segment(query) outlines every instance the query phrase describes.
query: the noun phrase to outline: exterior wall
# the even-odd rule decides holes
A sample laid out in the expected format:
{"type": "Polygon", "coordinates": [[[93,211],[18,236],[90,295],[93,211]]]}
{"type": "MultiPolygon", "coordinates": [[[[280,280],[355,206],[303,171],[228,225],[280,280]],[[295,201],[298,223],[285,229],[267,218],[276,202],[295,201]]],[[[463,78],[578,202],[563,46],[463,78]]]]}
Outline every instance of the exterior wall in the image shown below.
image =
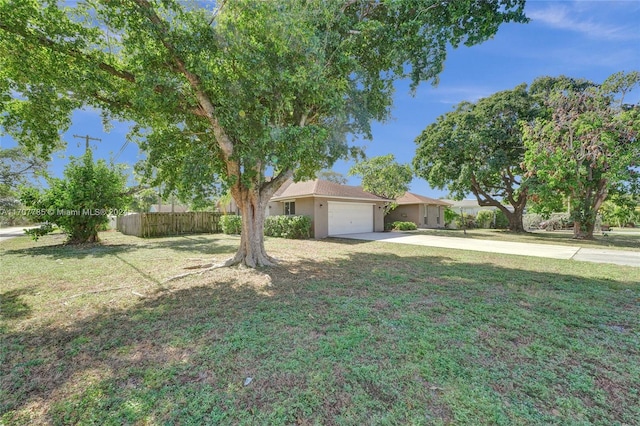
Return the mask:
{"type": "MultiPolygon", "coordinates": [[[[312,238],[315,234],[315,229],[316,215],[318,214],[317,203],[313,198],[300,198],[291,200],[295,202],[295,214],[309,216],[311,219],[311,226],[312,238]]],[[[273,202],[269,202],[266,211],[266,216],[271,216],[284,215],[284,201],[275,201],[273,202]]]]}
{"type": "Polygon", "coordinates": [[[437,205],[421,205],[421,209],[423,212],[421,224],[419,227],[426,228],[440,228],[444,227],[444,207],[437,205]],[[425,224],[425,217],[427,218],[425,224]]]}
{"type": "MultiPolygon", "coordinates": [[[[328,235],[328,201],[347,202],[359,202],[356,200],[352,200],[336,198],[318,197],[307,197],[291,200],[295,202],[295,211],[296,215],[305,215],[311,217],[311,228],[313,238],[318,239],[326,238],[328,235]]],[[[384,231],[384,202],[378,202],[372,201],[361,201],[367,204],[372,204],[372,213],[374,217],[374,232],[380,232],[384,231]]],[[[284,214],[284,202],[279,201],[269,202],[266,211],[266,216],[279,215],[284,214]]]]}
{"type": "Polygon", "coordinates": [[[385,223],[392,223],[396,221],[406,221],[415,223],[420,228],[440,228],[444,227],[444,206],[419,204],[409,204],[398,206],[385,217],[385,223]],[[427,220],[425,224],[425,216],[427,220]]]}
{"type": "Polygon", "coordinates": [[[385,218],[385,223],[392,223],[397,221],[408,222],[412,222],[419,226],[421,225],[422,221],[420,214],[420,205],[414,204],[410,204],[408,205],[400,205],[390,212],[385,218]]]}

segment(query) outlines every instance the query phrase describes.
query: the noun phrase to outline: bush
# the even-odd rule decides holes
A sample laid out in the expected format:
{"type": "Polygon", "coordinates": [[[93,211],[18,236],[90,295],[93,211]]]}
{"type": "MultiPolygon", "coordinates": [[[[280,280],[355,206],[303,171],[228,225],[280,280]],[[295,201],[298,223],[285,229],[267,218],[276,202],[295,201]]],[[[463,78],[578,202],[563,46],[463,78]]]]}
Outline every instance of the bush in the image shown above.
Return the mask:
{"type": "Polygon", "coordinates": [[[485,229],[491,228],[493,226],[494,218],[494,210],[480,210],[476,216],[475,222],[477,227],[485,229]]]}
{"type": "Polygon", "coordinates": [[[509,222],[505,214],[500,210],[499,210],[495,212],[496,216],[495,217],[495,224],[494,222],[495,229],[508,229],[509,227],[509,222]]]}
{"type": "Polygon", "coordinates": [[[445,227],[449,227],[450,223],[455,223],[456,218],[458,218],[459,214],[454,211],[451,207],[445,207],[444,211],[444,215],[445,227]]]}
{"type": "Polygon", "coordinates": [[[223,233],[237,235],[241,233],[242,227],[242,220],[241,216],[235,215],[224,215],[220,217],[220,224],[223,233]]]}
{"type": "Polygon", "coordinates": [[[455,220],[456,227],[459,229],[472,229],[476,227],[475,216],[470,214],[465,214],[463,215],[459,215],[455,220]]]}
{"type": "Polygon", "coordinates": [[[265,218],[264,231],[264,235],[274,237],[278,237],[292,239],[299,239],[310,238],[311,234],[311,219],[307,216],[297,215],[299,216],[288,216],[281,215],[277,216],[269,216],[265,218]]]}
{"type": "Polygon", "coordinates": [[[412,222],[407,222],[395,221],[397,222],[393,222],[392,227],[393,230],[403,231],[410,230],[416,230],[417,228],[416,224],[412,222]]]}
{"type": "MultiPolygon", "coordinates": [[[[35,188],[25,188],[21,194],[21,200],[30,213],[29,214],[34,221],[45,222],[55,225],[67,234],[69,243],[91,243],[99,241],[98,234],[102,226],[109,223],[109,216],[113,211],[122,211],[130,199],[125,195],[127,178],[122,168],[107,164],[103,159],[94,163],[91,151],[87,151],[81,158],[72,158],[64,171],[64,179],[48,178],[49,188],[42,192],[35,188]]],[[[53,230],[53,227],[43,227],[31,234],[34,239],[45,234],[47,229],[53,230]]]]}

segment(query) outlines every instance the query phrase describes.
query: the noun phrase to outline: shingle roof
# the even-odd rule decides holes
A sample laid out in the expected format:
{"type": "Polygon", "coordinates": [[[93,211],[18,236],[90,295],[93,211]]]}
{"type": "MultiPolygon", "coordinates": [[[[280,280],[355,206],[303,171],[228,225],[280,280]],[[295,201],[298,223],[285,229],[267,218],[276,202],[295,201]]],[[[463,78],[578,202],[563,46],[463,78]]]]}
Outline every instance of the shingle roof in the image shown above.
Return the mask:
{"type": "Polygon", "coordinates": [[[451,204],[445,201],[431,198],[424,196],[408,192],[407,191],[404,195],[395,200],[398,205],[419,204],[428,204],[435,205],[450,206],[451,204]]]}
{"type": "Polygon", "coordinates": [[[313,196],[347,198],[362,200],[383,201],[390,201],[386,199],[367,192],[358,186],[354,186],[344,185],[320,179],[295,183],[291,180],[284,183],[280,189],[275,193],[271,200],[273,201],[313,196]]]}

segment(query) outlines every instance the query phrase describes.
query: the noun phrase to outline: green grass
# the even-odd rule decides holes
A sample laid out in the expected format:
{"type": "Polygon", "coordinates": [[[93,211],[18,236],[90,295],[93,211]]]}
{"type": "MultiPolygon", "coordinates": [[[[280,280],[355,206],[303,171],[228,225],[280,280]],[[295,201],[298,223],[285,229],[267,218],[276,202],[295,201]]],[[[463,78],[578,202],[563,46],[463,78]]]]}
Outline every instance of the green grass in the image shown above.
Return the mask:
{"type": "Polygon", "coordinates": [[[466,231],[466,235],[461,229],[452,230],[446,229],[422,229],[413,233],[461,238],[521,242],[574,246],[575,247],[616,249],[627,250],[640,250],[640,229],[634,228],[616,228],[604,234],[595,234],[593,240],[578,240],[573,238],[573,231],[551,231],[537,230],[532,232],[520,233],[513,233],[505,230],[485,229],[471,229],[466,231]]]}
{"type": "Polygon", "coordinates": [[[267,239],[267,250],[281,260],[278,267],[263,270],[221,269],[166,283],[167,278],[185,272],[183,268],[226,258],[236,250],[237,236],[194,236],[143,240],[111,232],[102,234],[102,246],[61,247],[62,235],[46,236],[36,243],[22,237],[0,243],[2,341],[0,347],[0,424],[200,425],[205,424],[373,424],[460,425],[637,424],[640,413],[640,268],[368,242],[267,239]]]}

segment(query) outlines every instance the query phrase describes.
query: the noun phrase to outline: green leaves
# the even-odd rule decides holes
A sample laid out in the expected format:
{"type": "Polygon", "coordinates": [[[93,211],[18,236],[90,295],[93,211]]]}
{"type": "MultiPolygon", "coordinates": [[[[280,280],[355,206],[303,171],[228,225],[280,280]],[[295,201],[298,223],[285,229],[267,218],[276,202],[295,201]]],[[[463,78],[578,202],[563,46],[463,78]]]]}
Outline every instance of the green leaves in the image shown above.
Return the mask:
{"type": "MultiPolygon", "coordinates": [[[[413,171],[409,165],[402,165],[396,162],[395,157],[391,154],[375,157],[359,162],[349,170],[349,175],[356,175],[362,177],[362,186],[364,190],[374,194],[394,201],[408,191],[409,185],[413,178],[413,171]]],[[[386,214],[395,207],[395,203],[393,203],[385,208],[386,214]]]]}
{"type": "MultiPolygon", "coordinates": [[[[109,220],[108,216],[121,214],[122,209],[128,204],[129,200],[125,193],[126,178],[120,169],[108,165],[101,160],[94,164],[90,150],[84,156],[78,159],[72,159],[64,172],[64,179],[48,178],[49,189],[41,192],[33,188],[26,189],[21,195],[21,199],[35,220],[54,224],[67,233],[70,242],[75,243],[94,242],[98,241],[98,231],[101,225],[107,224],[109,220]]],[[[34,239],[43,234],[39,231],[34,234],[34,239]]],[[[49,232],[54,228],[48,227],[49,232]]]]}
{"type": "Polygon", "coordinates": [[[525,157],[527,173],[535,178],[544,188],[541,195],[553,198],[558,192],[571,200],[571,217],[576,223],[575,236],[579,238],[592,238],[597,212],[611,190],[621,186],[637,189],[640,178],[636,169],[640,147],[638,136],[639,124],[637,106],[623,106],[624,96],[629,90],[640,83],[640,72],[626,73],[617,73],[608,78],[602,85],[581,81],[577,85],[574,80],[561,77],[556,80],[545,78],[535,87],[544,87],[544,104],[553,114],[524,125],[525,143],[527,150],[525,157]]]}
{"type": "Polygon", "coordinates": [[[525,22],[523,0],[460,1],[449,3],[416,0],[373,2],[333,0],[228,0],[213,17],[209,6],[175,0],[81,1],[59,6],[57,2],[4,0],[0,7],[1,127],[32,150],[40,143],[48,154],[68,125],[73,109],[90,106],[107,112],[107,116],[136,123],[144,131],[133,131],[132,138],[141,136],[148,163],[140,167],[149,181],[165,181],[185,198],[210,196],[218,185],[230,188],[241,208],[241,194],[253,193],[249,199],[267,199],[286,178],[305,179],[358,151],[347,144],[346,134],[371,137],[370,122],[389,118],[395,80],[410,77],[414,88],[420,81],[434,81],[442,69],[448,45],[473,44],[491,37],[502,22],[525,22]],[[266,179],[266,173],[274,173],[274,180],[266,179]]]}

